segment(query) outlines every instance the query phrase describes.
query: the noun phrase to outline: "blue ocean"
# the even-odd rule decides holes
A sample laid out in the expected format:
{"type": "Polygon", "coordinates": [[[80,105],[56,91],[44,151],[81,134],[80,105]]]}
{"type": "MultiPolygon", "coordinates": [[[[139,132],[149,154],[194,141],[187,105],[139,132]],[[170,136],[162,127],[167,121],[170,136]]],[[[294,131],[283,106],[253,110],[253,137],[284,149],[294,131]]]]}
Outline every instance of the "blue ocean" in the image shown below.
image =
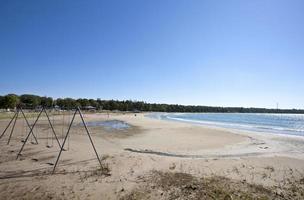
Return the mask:
{"type": "Polygon", "coordinates": [[[228,128],[243,130],[263,132],[268,132],[278,134],[284,134],[293,135],[304,136],[304,114],[276,114],[242,113],[155,113],[149,115],[150,117],[169,120],[174,120],[181,121],[198,124],[228,128]]]}

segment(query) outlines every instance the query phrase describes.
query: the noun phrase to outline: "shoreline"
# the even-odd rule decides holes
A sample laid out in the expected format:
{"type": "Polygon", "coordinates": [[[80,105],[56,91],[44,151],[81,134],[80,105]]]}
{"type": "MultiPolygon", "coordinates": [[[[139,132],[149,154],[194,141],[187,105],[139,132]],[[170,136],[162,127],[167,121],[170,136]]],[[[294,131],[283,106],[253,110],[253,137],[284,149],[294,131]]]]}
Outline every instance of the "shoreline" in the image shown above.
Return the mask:
{"type": "MultiPolygon", "coordinates": [[[[144,191],[152,186],[146,186],[141,180],[148,180],[144,183],[153,183],[149,178],[152,172],[158,172],[164,176],[168,173],[173,176],[181,173],[190,175],[196,178],[217,177],[223,177],[243,185],[244,181],[249,184],[257,184],[267,188],[275,187],[278,192],[283,189],[281,183],[288,185],[287,180],[295,183],[304,177],[304,140],[268,136],[266,137],[214,127],[209,128],[187,123],[146,118],[143,113],[137,115],[116,113],[107,117],[107,114],[86,114],[84,119],[88,122],[97,121],[119,120],[131,125],[130,129],[110,130],[99,127],[89,127],[95,146],[104,166],[110,170],[109,176],[98,170],[99,165],[91,145],[82,126],[73,126],[69,143],[69,150],[63,152],[55,174],[51,175],[52,166],[47,163],[54,163],[59,150],[55,143],[53,148],[46,148],[46,137],[48,130],[46,126],[46,121],[41,121],[35,130],[38,134],[39,145],[27,144],[19,161],[15,157],[21,145],[20,139],[24,137],[19,132],[13,135],[11,145],[6,145],[6,139],[0,141],[0,195],[5,199],[18,199],[22,196],[29,199],[48,199],[48,196],[66,199],[82,198],[87,199],[120,199],[136,192],[144,191]]],[[[61,127],[62,119],[58,115],[55,119],[55,129],[62,141],[61,130],[68,127],[61,127]]],[[[16,126],[17,130],[22,130],[22,122],[17,122],[16,126]]],[[[0,120],[1,131],[5,124],[6,120],[0,120]]],[[[151,190],[151,194],[157,197],[156,190],[151,190]]],[[[172,179],[174,183],[180,179],[172,179]]],[[[162,196],[157,199],[167,199],[162,196]]],[[[80,121],[77,117],[75,124],[80,121]]]]}
{"type": "MultiPolygon", "coordinates": [[[[251,125],[233,123],[216,121],[209,121],[190,119],[176,118],[167,116],[171,114],[175,115],[192,114],[231,114],[229,113],[150,113],[144,116],[146,116],[147,117],[162,120],[181,122],[204,126],[204,127],[209,128],[215,127],[216,128],[221,128],[229,130],[237,131],[241,131],[258,134],[259,133],[263,134],[282,135],[290,136],[303,137],[304,139],[304,135],[298,134],[297,135],[298,132],[303,133],[304,133],[303,131],[293,131],[291,134],[291,130],[280,129],[266,128],[260,129],[251,125]]],[[[281,114],[273,113],[233,113],[236,114],[242,114],[247,115],[245,114],[267,115],[271,114],[275,115],[279,115],[281,114]]],[[[286,115],[303,115],[303,119],[304,118],[304,114],[283,114],[286,115]]]]}
{"type": "MultiPolygon", "coordinates": [[[[206,136],[206,143],[197,144],[199,143],[195,141],[191,144],[188,140],[189,145],[194,145],[199,145],[199,148],[186,148],[186,151],[181,144],[177,150],[173,144],[173,146],[166,143],[166,148],[159,148],[159,146],[152,145],[144,140],[136,139],[132,139],[133,143],[121,142],[125,149],[128,149],[135,152],[150,154],[174,156],[178,157],[202,159],[209,158],[233,158],[261,156],[265,157],[278,156],[286,156],[303,159],[304,147],[297,145],[299,143],[304,145],[304,138],[296,136],[271,134],[259,132],[247,131],[231,129],[227,128],[188,123],[179,121],[158,119],[147,117],[143,113],[142,115],[143,121],[148,121],[148,123],[152,121],[162,124],[168,124],[173,127],[180,129],[185,128],[190,130],[199,134],[201,132],[203,136],[206,136]],[[216,139],[211,137],[217,134],[221,134],[220,141],[213,141],[216,139]],[[209,142],[216,142],[215,146],[203,146],[209,142]],[[226,138],[234,138],[229,142],[225,141],[226,138]],[[289,152],[297,148],[297,152],[290,153],[289,152]]],[[[113,117],[116,119],[124,121],[125,117],[117,115],[120,117],[113,117]]],[[[159,141],[159,135],[156,133],[154,140],[159,141]]],[[[134,123],[134,121],[127,120],[130,124],[134,123]]],[[[165,139],[168,137],[163,135],[161,139],[165,139]]],[[[179,129],[176,133],[178,136],[179,129]]],[[[193,135],[189,135],[191,138],[193,135]]]]}

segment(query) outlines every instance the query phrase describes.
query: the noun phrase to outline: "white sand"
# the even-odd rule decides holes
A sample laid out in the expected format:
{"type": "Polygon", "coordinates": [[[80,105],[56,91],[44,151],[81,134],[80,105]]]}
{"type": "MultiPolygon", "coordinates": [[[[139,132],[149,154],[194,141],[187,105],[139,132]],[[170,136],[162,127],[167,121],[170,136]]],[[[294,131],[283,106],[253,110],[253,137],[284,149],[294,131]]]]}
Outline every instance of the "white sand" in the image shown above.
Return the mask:
{"type": "MultiPolygon", "coordinates": [[[[304,139],[300,137],[279,136],[268,134],[261,134],[217,128],[205,127],[181,122],[165,121],[144,117],[144,114],[111,114],[110,118],[103,114],[91,114],[86,116],[86,121],[111,120],[115,119],[125,121],[133,126],[129,131],[115,131],[110,132],[104,129],[89,127],[99,155],[104,158],[102,162],[107,164],[111,170],[111,176],[98,176],[96,171],[98,164],[94,152],[84,131],[83,127],[73,127],[69,142],[69,150],[63,152],[55,175],[51,175],[52,166],[46,163],[54,163],[59,150],[55,142],[53,148],[46,148],[46,141],[45,137],[48,131],[45,120],[35,131],[39,133],[38,137],[40,145],[27,144],[22,158],[16,161],[16,155],[21,146],[22,122],[17,122],[17,130],[10,145],[6,145],[9,132],[0,141],[0,199],[18,199],[22,197],[26,199],[64,198],[69,199],[116,199],[128,193],[140,183],[140,177],[144,176],[152,170],[183,172],[192,174],[198,177],[214,175],[223,176],[238,180],[270,186],[281,184],[285,181],[295,179],[304,173],[304,139]],[[33,158],[39,160],[34,162],[33,158]]],[[[61,118],[57,116],[55,127],[57,133],[61,136],[61,118]]],[[[1,133],[8,120],[0,120],[1,133]]]]}

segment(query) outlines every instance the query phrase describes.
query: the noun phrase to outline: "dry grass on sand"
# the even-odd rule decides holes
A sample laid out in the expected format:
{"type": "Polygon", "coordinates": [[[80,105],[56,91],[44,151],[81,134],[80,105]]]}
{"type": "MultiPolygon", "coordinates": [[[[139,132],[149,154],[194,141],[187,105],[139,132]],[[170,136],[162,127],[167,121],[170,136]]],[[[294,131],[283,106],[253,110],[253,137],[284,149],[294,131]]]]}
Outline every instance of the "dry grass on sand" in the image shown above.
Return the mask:
{"type": "Polygon", "coordinates": [[[222,177],[217,176],[198,178],[186,173],[152,171],[150,175],[142,179],[142,183],[141,185],[120,199],[125,200],[148,199],[185,199],[194,200],[205,199],[242,200],[249,200],[258,199],[262,200],[273,199],[304,199],[304,177],[297,183],[291,184],[280,193],[276,192],[278,188],[266,188],[260,185],[250,184],[245,181],[237,181],[222,177]]]}

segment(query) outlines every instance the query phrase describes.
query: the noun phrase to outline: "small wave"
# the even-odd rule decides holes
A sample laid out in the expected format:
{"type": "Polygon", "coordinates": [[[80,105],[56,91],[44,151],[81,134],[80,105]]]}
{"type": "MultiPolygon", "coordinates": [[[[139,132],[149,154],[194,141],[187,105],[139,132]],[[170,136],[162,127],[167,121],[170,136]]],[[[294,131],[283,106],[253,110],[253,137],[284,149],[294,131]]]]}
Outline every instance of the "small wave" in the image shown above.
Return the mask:
{"type": "MultiPolygon", "coordinates": [[[[174,114],[166,115],[159,116],[160,119],[163,119],[181,121],[191,123],[206,125],[221,127],[228,128],[238,129],[251,131],[266,132],[293,135],[304,136],[304,119],[297,115],[289,115],[285,117],[277,118],[279,114],[250,114],[242,113],[242,117],[238,122],[235,117],[229,122],[229,116],[235,115],[232,113],[224,113],[226,115],[214,113],[212,115],[212,120],[209,121],[204,119],[201,119],[200,116],[204,116],[206,118],[211,114],[199,114],[192,115],[183,114],[185,115],[179,113],[178,115],[174,114]],[[215,121],[213,117],[217,115],[218,116],[215,121]],[[224,120],[220,117],[225,116],[224,120]],[[196,117],[198,119],[192,119],[196,117]],[[247,118],[245,117],[250,116],[247,118]]],[[[236,115],[240,116],[240,114],[234,114],[236,115]]]]}

